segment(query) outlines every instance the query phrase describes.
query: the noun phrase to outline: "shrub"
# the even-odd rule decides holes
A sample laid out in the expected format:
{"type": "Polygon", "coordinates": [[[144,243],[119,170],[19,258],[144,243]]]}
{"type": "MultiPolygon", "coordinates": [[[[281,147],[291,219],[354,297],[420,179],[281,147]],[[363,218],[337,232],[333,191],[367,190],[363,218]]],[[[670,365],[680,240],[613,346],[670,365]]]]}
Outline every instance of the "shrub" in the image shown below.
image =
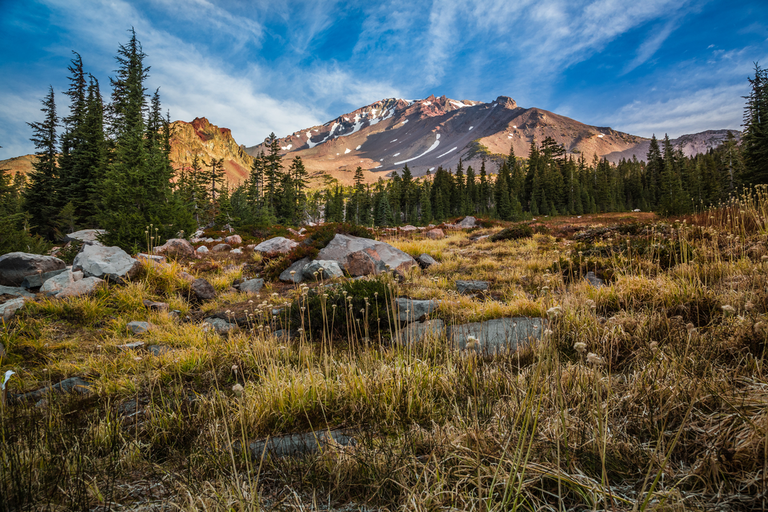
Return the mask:
{"type": "Polygon", "coordinates": [[[513,226],[506,228],[501,231],[490,236],[490,241],[515,240],[531,237],[535,231],[527,224],[515,224],[513,226]]]}

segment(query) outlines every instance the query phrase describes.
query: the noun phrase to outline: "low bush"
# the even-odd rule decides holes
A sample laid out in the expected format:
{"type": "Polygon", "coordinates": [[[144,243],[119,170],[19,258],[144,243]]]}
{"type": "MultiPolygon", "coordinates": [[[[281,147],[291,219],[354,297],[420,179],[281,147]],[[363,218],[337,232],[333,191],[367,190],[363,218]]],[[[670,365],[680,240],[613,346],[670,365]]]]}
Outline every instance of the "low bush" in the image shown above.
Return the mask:
{"type": "Polygon", "coordinates": [[[507,228],[506,228],[501,231],[490,236],[491,241],[511,240],[515,240],[532,237],[535,231],[527,224],[516,224],[507,228]]]}

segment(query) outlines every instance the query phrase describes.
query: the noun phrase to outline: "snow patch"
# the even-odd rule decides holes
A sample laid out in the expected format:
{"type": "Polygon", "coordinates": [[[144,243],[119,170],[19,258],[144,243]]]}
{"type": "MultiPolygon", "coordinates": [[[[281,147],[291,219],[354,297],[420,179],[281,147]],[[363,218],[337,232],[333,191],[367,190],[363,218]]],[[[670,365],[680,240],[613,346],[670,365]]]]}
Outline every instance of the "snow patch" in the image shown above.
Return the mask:
{"type": "Polygon", "coordinates": [[[407,119],[402,122],[403,125],[407,123],[408,123],[409,120],[407,119]]]}
{"type": "Polygon", "coordinates": [[[604,134],[599,134],[598,136],[599,138],[603,138],[604,136],[604,134]]]}
{"type": "Polygon", "coordinates": [[[393,143],[397,141],[398,139],[397,138],[393,140],[390,142],[393,143]]]}
{"type": "Polygon", "coordinates": [[[423,105],[427,106],[431,105],[431,102],[429,101],[425,101],[424,100],[423,105]]]}
{"type": "Polygon", "coordinates": [[[356,150],[359,150],[361,147],[361,145],[358,145],[356,148],[356,150]]]}
{"type": "Polygon", "coordinates": [[[514,127],[512,128],[517,129],[517,126],[515,125],[512,126],[514,127]]]}
{"type": "Polygon", "coordinates": [[[440,143],[437,139],[441,136],[437,133],[436,139],[432,146],[426,150],[426,151],[421,154],[417,156],[403,161],[393,163],[395,164],[393,165],[398,165],[413,161],[424,156],[425,155],[429,153],[438,147],[440,143]]]}
{"type": "Polygon", "coordinates": [[[470,126],[469,131],[471,131],[474,127],[475,126],[470,126]]]}
{"type": "Polygon", "coordinates": [[[345,148],[344,154],[347,154],[351,152],[353,150],[351,150],[347,148],[346,150],[345,148]]]}
{"type": "Polygon", "coordinates": [[[441,158],[458,149],[458,147],[454,147],[448,151],[438,156],[438,158],[441,158]]]}
{"type": "Polygon", "coordinates": [[[436,134],[436,140],[439,140],[441,135],[442,134],[436,134]]]}
{"type": "Polygon", "coordinates": [[[283,150],[287,150],[286,151],[291,149],[292,148],[292,144],[287,145],[289,146],[283,147],[281,145],[281,149],[283,150]]]}
{"type": "Polygon", "coordinates": [[[306,132],[306,136],[308,139],[311,138],[311,133],[312,132],[308,131],[306,132]]]}
{"type": "Polygon", "coordinates": [[[450,102],[458,108],[464,108],[470,106],[465,104],[464,103],[451,100],[450,102]]]}
{"type": "Polygon", "coordinates": [[[400,155],[400,153],[397,153],[392,156],[395,157],[396,157],[400,155]]]}
{"type": "Polygon", "coordinates": [[[434,170],[435,168],[436,167],[432,167],[428,169],[430,172],[434,170]]]}

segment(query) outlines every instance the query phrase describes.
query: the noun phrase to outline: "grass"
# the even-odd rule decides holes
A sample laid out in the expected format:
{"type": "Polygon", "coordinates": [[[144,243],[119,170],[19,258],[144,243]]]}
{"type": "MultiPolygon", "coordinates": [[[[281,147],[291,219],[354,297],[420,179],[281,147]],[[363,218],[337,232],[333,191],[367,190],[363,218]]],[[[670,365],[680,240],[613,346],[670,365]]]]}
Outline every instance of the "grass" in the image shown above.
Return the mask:
{"type": "Polygon", "coordinates": [[[468,232],[450,230],[441,241],[397,232],[385,240],[411,254],[429,253],[439,262],[426,271],[411,270],[401,282],[389,276],[335,288],[332,282],[298,286],[274,283],[251,297],[230,288],[235,281],[264,272],[269,260],[216,254],[198,261],[146,267],[136,281],[82,298],[30,304],[5,327],[0,338],[8,353],[0,369],[19,372],[10,382],[11,395],[77,375],[92,383],[91,395],[51,395],[39,403],[12,403],[0,410],[0,510],[114,508],[202,510],[344,509],[495,510],[755,510],[765,506],[768,457],[768,383],[765,372],[768,326],[767,199],[762,192],[711,212],[678,220],[634,219],[594,216],[571,232],[567,218],[540,219],[552,232],[515,240],[472,239],[502,231],[503,225],[468,232]],[[391,300],[399,296],[442,300],[434,316],[451,325],[515,315],[549,318],[543,338],[514,352],[483,357],[454,350],[447,339],[431,337],[413,347],[396,344],[391,300]],[[268,436],[343,427],[355,433],[358,444],[287,459],[252,458],[241,447],[268,436]],[[181,270],[210,280],[220,295],[202,306],[192,301],[181,270]],[[215,313],[246,318],[240,329],[225,337],[203,330],[198,322],[215,313]],[[488,279],[491,292],[476,297],[456,294],[455,279],[488,279]],[[181,319],[143,308],[142,299],[162,300],[181,312],[181,319]],[[149,320],[155,327],[142,336],[131,335],[125,327],[130,320],[149,320]],[[123,350],[119,346],[136,339],[165,351],[123,350]],[[274,337],[275,329],[307,327],[292,340],[274,337]],[[582,277],[594,269],[608,281],[595,289],[582,277]],[[571,235],[591,229],[598,234],[584,241],[571,235]]]}

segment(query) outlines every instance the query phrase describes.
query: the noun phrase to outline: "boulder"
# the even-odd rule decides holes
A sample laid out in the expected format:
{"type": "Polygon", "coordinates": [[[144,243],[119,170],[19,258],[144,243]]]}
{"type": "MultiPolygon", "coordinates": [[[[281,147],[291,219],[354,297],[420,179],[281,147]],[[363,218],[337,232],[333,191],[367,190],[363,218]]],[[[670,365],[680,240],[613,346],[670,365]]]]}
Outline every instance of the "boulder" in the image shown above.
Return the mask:
{"type": "Polygon", "coordinates": [[[191,288],[197,299],[201,301],[206,300],[210,300],[215,298],[216,294],[215,290],[211,284],[206,280],[202,278],[199,278],[191,283],[191,288]]]}
{"type": "Polygon", "coordinates": [[[469,293],[473,293],[477,292],[486,291],[489,289],[489,284],[487,281],[473,280],[457,280],[456,285],[457,291],[462,294],[469,293]]]}
{"type": "Polygon", "coordinates": [[[86,277],[88,278],[83,278],[70,284],[54,296],[57,298],[62,298],[75,297],[92,293],[96,291],[102,284],[107,282],[102,279],[94,277],[86,277]]]}
{"type": "Polygon", "coordinates": [[[264,279],[259,278],[243,281],[239,286],[240,291],[246,293],[258,293],[263,287],[265,283],[264,279]]]}
{"type": "Polygon", "coordinates": [[[170,352],[170,348],[168,346],[164,345],[151,345],[147,347],[147,348],[152,355],[157,356],[161,356],[169,352],[170,352]]]}
{"type": "Polygon", "coordinates": [[[123,351],[136,350],[144,346],[144,342],[140,341],[135,341],[137,342],[125,343],[127,344],[118,345],[117,348],[123,351]]]}
{"type": "Polygon", "coordinates": [[[425,234],[426,237],[432,239],[441,239],[445,238],[445,234],[442,229],[438,228],[428,230],[425,234]]]}
{"type": "Polygon", "coordinates": [[[512,317],[454,326],[449,329],[449,338],[454,346],[460,349],[466,349],[467,336],[474,336],[479,342],[480,352],[484,354],[489,355],[505,351],[513,351],[530,339],[540,339],[544,326],[542,318],[512,317]]]}
{"type": "Polygon", "coordinates": [[[222,244],[218,244],[211,249],[212,252],[228,252],[232,250],[231,246],[225,243],[220,243],[222,244]]]}
{"type": "Polygon", "coordinates": [[[438,301],[434,300],[416,300],[408,298],[397,298],[395,301],[398,313],[398,320],[401,322],[418,322],[423,321],[426,317],[437,309],[439,305],[438,301]]]}
{"type": "Polygon", "coordinates": [[[24,306],[26,298],[20,297],[21,298],[12,299],[1,304],[0,305],[0,320],[8,322],[16,313],[16,312],[24,306]]]}
{"type": "Polygon", "coordinates": [[[142,334],[151,330],[154,326],[150,322],[142,321],[132,321],[127,323],[127,328],[134,334],[142,334]]]}
{"type": "Polygon", "coordinates": [[[303,270],[311,261],[309,257],[305,257],[292,263],[290,266],[279,275],[279,281],[286,282],[299,283],[303,281],[303,270]]]}
{"type": "Polygon", "coordinates": [[[343,277],[343,272],[339,265],[336,261],[320,260],[313,260],[303,268],[303,275],[305,279],[314,280],[318,278],[327,279],[331,279],[343,277]],[[318,275],[314,275],[317,271],[318,275]]]}
{"type": "Polygon", "coordinates": [[[20,395],[16,395],[16,400],[27,401],[38,400],[42,398],[47,394],[51,392],[66,393],[91,394],[91,385],[79,377],[71,377],[50,386],[48,386],[20,395]]]}
{"type": "Polygon", "coordinates": [[[402,343],[409,344],[421,342],[425,340],[427,336],[431,336],[439,338],[445,335],[445,326],[443,321],[439,319],[434,319],[422,323],[416,322],[409,325],[399,330],[396,339],[402,343]]]}
{"type": "Polygon", "coordinates": [[[209,250],[205,245],[198,247],[196,251],[199,254],[205,254],[209,253],[209,250]]]}
{"type": "Polygon", "coordinates": [[[265,458],[279,458],[291,456],[303,456],[332,449],[341,446],[356,445],[356,440],[344,430],[320,430],[311,432],[281,435],[250,443],[248,447],[251,456],[254,460],[259,461],[265,458]]]}
{"type": "Polygon", "coordinates": [[[427,254],[420,254],[416,259],[417,263],[419,264],[422,269],[426,269],[437,263],[437,262],[434,258],[427,254]]]}
{"type": "Polygon", "coordinates": [[[398,228],[402,231],[407,232],[411,232],[416,231],[419,229],[418,228],[412,225],[408,225],[398,228]]]}
{"type": "Polygon", "coordinates": [[[329,244],[317,254],[317,260],[325,260],[336,261],[342,270],[354,277],[363,275],[376,274],[386,271],[387,267],[403,275],[407,270],[416,265],[416,261],[408,254],[384,242],[342,234],[336,234],[329,244]]]}
{"type": "Polygon", "coordinates": [[[72,267],[73,271],[82,270],[85,277],[94,277],[115,282],[122,282],[135,276],[139,270],[140,266],[139,262],[119,247],[107,247],[92,245],[85,245],[80,253],[76,256],[72,267]]]}
{"type": "Polygon", "coordinates": [[[63,261],[55,257],[19,252],[13,252],[0,256],[0,285],[15,287],[21,286],[25,277],[37,274],[42,274],[53,271],[65,269],[66,265],[63,261]]]}
{"type": "Polygon", "coordinates": [[[231,235],[226,237],[224,240],[225,243],[234,245],[241,244],[242,244],[243,240],[242,239],[239,235],[235,234],[236,235],[231,235]]]}
{"type": "Polygon", "coordinates": [[[472,216],[467,216],[458,223],[457,226],[461,228],[466,229],[473,228],[478,226],[476,220],[476,218],[472,216]]]}
{"type": "Polygon", "coordinates": [[[265,241],[258,244],[254,249],[255,252],[270,253],[288,253],[299,244],[298,243],[284,237],[276,237],[265,241]]]}
{"type": "Polygon", "coordinates": [[[242,250],[240,248],[236,248],[231,251],[231,254],[235,255],[239,255],[242,254],[242,250]]]}
{"type": "Polygon", "coordinates": [[[16,297],[24,297],[31,298],[35,295],[22,288],[5,286],[0,286],[0,295],[10,295],[16,297]]]}
{"type": "Polygon", "coordinates": [[[226,334],[238,327],[237,324],[231,323],[223,319],[219,318],[206,318],[203,322],[203,328],[206,332],[212,330],[218,334],[226,334]]]}
{"type": "Polygon", "coordinates": [[[194,282],[196,278],[190,274],[184,271],[182,271],[178,273],[178,277],[191,284],[192,283],[194,282]]]}
{"type": "MultiPolygon", "coordinates": [[[[40,292],[49,295],[56,295],[75,282],[72,270],[68,270],[66,271],[46,280],[40,288],[40,292]]],[[[83,275],[81,271],[76,272],[82,277],[83,275]]]]}
{"type": "Polygon", "coordinates": [[[86,230],[81,230],[65,235],[64,239],[68,242],[77,241],[85,243],[94,244],[100,245],[98,241],[98,237],[106,233],[106,230],[96,229],[84,229],[86,230]]]}
{"type": "Polygon", "coordinates": [[[25,277],[21,284],[22,287],[28,289],[37,288],[41,287],[44,282],[53,277],[72,268],[64,268],[51,271],[40,274],[36,274],[30,275],[25,277]]]}

